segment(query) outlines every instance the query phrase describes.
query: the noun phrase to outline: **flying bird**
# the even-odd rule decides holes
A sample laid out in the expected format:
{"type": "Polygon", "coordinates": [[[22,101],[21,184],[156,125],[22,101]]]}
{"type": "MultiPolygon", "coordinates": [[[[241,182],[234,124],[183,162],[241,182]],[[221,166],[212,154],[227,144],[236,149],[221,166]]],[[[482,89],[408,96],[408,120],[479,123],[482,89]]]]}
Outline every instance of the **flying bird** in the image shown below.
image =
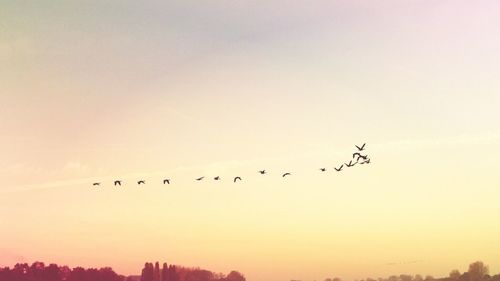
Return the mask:
{"type": "Polygon", "coordinates": [[[100,182],[95,182],[97,183],[93,183],[93,186],[100,186],[100,182]]]}
{"type": "Polygon", "coordinates": [[[240,181],[242,180],[241,177],[238,176],[234,178],[234,182],[235,184],[237,180],[241,180],[240,181]]]}
{"type": "Polygon", "coordinates": [[[358,150],[360,151],[364,151],[366,143],[364,143],[361,147],[356,145],[355,145],[358,150]]]}
{"type": "Polygon", "coordinates": [[[370,164],[370,159],[369,158],[364,161],[359,164],[370,164]]]}
{"type": "Polygon", "coordinates": [[[204,177],[201,177],[196,179],[198,181],[200,181],[204,179],[204,177]]]}
{"type": "Polygon", "coordinates": [[[353,159],[357,157],[355,156],[359,157],[362,155],[358,152],[354,152],[356,153],[353,153],[352,157],[353,159]]]}
{"type": "Polygon", "coordinates": [[[263,175],[266,174],[266,170],[260,170],[259,173],[263,175]]]}
{"type": "Polygon", "coordinates": [[[143,180],[139,180],[137,183],[138,185],[145,184],[145,181],[143,180]]]}
{"type": "Polygon", "coordinates": [[[326,168],[320,168],[320,169],[321,172],[325,172],[326,170],[326,168]]]}
{"type": "Polygon", "coordinates": [[[361,161],[359,160],[361,159],[365,160],[368,159],[368,155],[359,155],[357,158],[357,162],[361,161]]]}
{"type": "Polygon", "coordinates": [[[344,165],[343,164],[338,168],[335,167],[334,169],[338,172],[340,172],[342,169],[344,165]]]}
{"type": "Polygon", "coordinates": [[[220,178],[219,176],[215,176],[217,177],[213,177],[215,178],[213,179],[217,181],[221,179],[220,178]]]}
{"type": "Polygon", "coordinates": [[[164,179],[163,182],[163,184],[170,184],[170,179],[164,179]]]}
{"type": "Polygon", "coordinates": [[[285,173],[281,176],[283,177],[291,175],[291,173],[287,173],[289,172],[285,173]]]}
{"type": "Polygon", "coordinates": [[[120,187],[122,182],[119,180],[115,180],[114,182],[114,186],[117,186],[118,184],[120,187]]]}
{"type": "Polygon", "coordinates": [[[356,163],[352,163],[352,159],[349,163],[345,163],[346,166],[349,167],[350,167],[354,166],[357,162],[356,163]]]}

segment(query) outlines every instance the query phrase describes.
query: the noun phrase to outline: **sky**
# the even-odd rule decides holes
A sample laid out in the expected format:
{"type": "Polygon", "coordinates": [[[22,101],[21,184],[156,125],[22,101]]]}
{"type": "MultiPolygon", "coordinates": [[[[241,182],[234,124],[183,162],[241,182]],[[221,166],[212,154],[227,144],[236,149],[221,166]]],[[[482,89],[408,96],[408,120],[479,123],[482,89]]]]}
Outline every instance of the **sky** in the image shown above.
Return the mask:
{"type": "Polygon", "coordinates": [[[490,266],[491,273],[500,273],[500,217],[498,163],[500,156],[500,79],[500,3],[496,1],[226,1],[132,1],[126,0],[48,1],[0,0],[0,261],[1,266],[37,261],[92,267],[111,266],[121,274],[138,274],[147,260],[207,268],[217,272],[242,271],[250,281],[319,280],[336,276],[349,280],[403,273],[447,276],[451,269],[467,270],[468,264],[480,259],[490,266]],[[335,173],[332,168],[350,159],[355,147],[365,142],[372,163],[335,173]],[[116,178],[125,181],[121,189],[111,186],[116,178]],[[244,180],[233,185],[232,177],[241,176],[244,180]],[[148,184],[139,188],[135,183],[141,178],[148,184]],[[172,185],[161,185],[165,177],[172,179],[172,185]],[[261,177],[257,170],[267,169],[269,173],[261,177]],[[283,172],[292,172],[292,176],[282,180],[283,172]],[[91,187],[92,182],[103,182],[100,188],[91,187]],[[210,179],[221,175],[220,183],[210,179]],[[201,183],[193,179],[205,175],[201,183]]]}

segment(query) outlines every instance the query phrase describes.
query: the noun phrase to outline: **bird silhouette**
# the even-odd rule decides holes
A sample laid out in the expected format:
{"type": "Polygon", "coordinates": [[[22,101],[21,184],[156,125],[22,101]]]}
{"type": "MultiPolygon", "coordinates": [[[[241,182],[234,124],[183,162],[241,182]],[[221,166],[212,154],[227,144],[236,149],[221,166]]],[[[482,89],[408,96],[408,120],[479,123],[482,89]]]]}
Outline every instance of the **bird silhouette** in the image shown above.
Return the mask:
{"type": "Polygon", "coordinates": [[[198,181],[200,181],[204,179],[204,177],[201,177],[196,179],[198,181]]]}
{"type": "Polygon", "coordinates": [[[326,170],[326,168],[320,168],[320,169],[321,172],[325,172],[326,170]]]}
{"type": "Polygon", "coordinates": [[[357,158],[357,162],[361,161],[359,160],[361,159],[366,160],[368,157],[368,155],[362,155],[360,154],[357,158]]]}
{"type": "Polygon", "coordinates": [[[163,184],[170,184],[170,179],[164,179],[163,182],[163,184]]]}
{"type": "Polygon", "coordinates": [[[121,181],[121,180],[115,180],[114,183],[115,186],[119,185],[120,187],[122,182],[121,181]]]}
{"type": "Polygon", "coordinates": [[[281,176],[283,177],[291,175],[291,173],[287,173],[289,172],[285,173],[281,176]]]}
{"type": "Polygon", "coordinates": [[[344,164],[348,167],[352,167],[358,162],[353,163],[352,160],[348,163],[346,163],[344,164]]]}
{"type": "Polygon", "coordinates": [[[236,183],[237,180],[241,180],[240,181],[242,180],[241,177],[238,176],[234,178],[233,182],[236,183]]]}
{"type": "Polygon", "coordinates": [[[365,148],[366,143],[364,143],[361,147],[356,145],[355,144],[356,147],[359,151],[363,151],[365,148]]]}
{"type": "Polygon", "coordinates": [[[359,164],[370,164],[370,160],[371,161],[369,158],[364,161],[359,164]]]}
{"type": "Polygon", "coordinates": [[[213,179],[217,181],[221,179],[220,178],[219,176],[215,176],[217,177],[213,177],[215,178],[213,179]]]}
{"type": "Polygon", "coordinates": [[[338,172],[340,172],[342,169],[344,165],[343,164],[338,168],[335,167],[334,169],[338,172]]]}
{"type": "Polygon", "coordinates": [[[137,183],[138,185],[145,184],[145,181],[143,180],[139,180],[137,183]]]}
{"type": "Polygon", "coordinates": [[[260,170],[259,173],[263,175],[266,174],[266,170],[260,170]]]}
{"type": "Polygon", "coordinates": [[[93,186],[100,186],[100,182],[95,182],[97,183],[93,183],[93,186]]]}

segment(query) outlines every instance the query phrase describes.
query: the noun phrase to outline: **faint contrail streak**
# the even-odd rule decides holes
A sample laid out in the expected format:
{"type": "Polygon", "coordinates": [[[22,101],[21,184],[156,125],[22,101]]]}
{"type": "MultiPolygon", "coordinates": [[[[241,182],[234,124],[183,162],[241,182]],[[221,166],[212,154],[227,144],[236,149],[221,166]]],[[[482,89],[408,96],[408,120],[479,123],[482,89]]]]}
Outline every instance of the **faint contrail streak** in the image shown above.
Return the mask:
{"type": "Polygon", "coordinates": [[[392,266],[403,265],[419,263],[423,262],[423,260],[416,260],[412,261],[398,262],[394,262],[388,263],[385,265],[392,266]]]}

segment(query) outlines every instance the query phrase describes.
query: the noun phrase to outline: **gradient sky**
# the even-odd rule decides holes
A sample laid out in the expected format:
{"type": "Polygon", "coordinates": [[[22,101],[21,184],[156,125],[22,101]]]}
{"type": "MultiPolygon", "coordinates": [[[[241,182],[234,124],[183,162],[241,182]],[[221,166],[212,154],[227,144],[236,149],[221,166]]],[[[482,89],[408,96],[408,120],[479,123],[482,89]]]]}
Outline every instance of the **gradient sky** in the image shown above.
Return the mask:
{"type": "Polygon", "coordinates": [[[445,276],[452,269],[466,270],[468,263],[482,259],[494,274],[500,272],[500,179],[498,172],[500,153],[500,3],[496,1],[178,1],[34,1],[0,0],[0,266],[39,260],[74,266],[111,266],[122,274],[138,274],[145,261],[162,261],[224,272],[236,269],[247,275],[249,281],[318,280],[339,275],[346,280],[403,273],[445,276]],[[365,142],[373,165],[353,168],[340,173],[318,173],[318,167],[332,168],[350,157],[355,145],[365,142]],[[220,175],[224,182],[194,182],[194,177],[220,175]],[[116,177],[126,181],[120,190],[110,185],[116,177]],[[226,179],[240,174],[245,181],[235,185],[226,179]],[[133,182],[144,178],[149,185],[139,189],[133,182]],[[174,179],[171,186],[160,185],[164,176],[174,179]],[[283,181],[279,175],[288,170],[295,175],[283,181]],[[89,186],[94,181],[104,182],[99,190],[89,186]],[[267,177],[256,174],[257,169],[269,169],[267,177]],[[386,264],[419,261],[401,266],[386,264]]]}

